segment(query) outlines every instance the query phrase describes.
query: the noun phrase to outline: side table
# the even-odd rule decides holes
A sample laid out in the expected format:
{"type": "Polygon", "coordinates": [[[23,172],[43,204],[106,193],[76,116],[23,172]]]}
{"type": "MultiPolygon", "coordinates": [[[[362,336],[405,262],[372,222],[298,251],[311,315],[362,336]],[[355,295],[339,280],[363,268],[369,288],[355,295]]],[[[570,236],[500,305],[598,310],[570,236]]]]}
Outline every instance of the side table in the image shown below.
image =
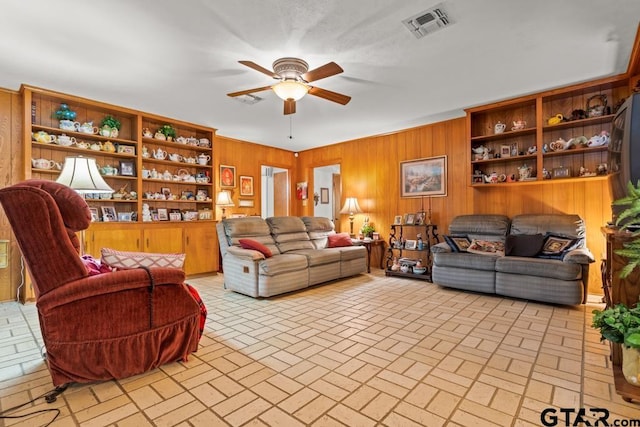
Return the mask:
{"type": "Polygon", "coordinates": [[[374,239],[366,240],[352,239],[353,245],[360,245],[365,247],[367,251],[367,272],[369,273],[371,272],[370,265],[371,261],[370,261],[372,249],[374,247],[381,246],[380,255],[379,268],[384,270],[385,241],[381,239],[375,240],[374,239]]]}

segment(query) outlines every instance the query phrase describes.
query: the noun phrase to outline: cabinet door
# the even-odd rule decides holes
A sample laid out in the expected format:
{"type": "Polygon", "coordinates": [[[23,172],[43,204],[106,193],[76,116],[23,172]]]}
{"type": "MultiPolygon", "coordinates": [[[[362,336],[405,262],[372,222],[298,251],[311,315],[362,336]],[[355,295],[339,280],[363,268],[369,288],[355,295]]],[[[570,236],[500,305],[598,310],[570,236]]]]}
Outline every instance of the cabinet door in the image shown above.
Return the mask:
{"type": "Polygon", "coordinates": [[[86,231],[85,236],[85,242],[84,253],[92,255],[95,258],[100,258],[102,248],[110,248],[121,251],[142,251],[141,240],[141,234],[139,229],[119,229],[115,227],[101,228],[86,231]]]}
{"type": "Polygon", "coordinates": [[[219,251],[217,239],[217,235],[214,223],[210,222],[201,226],[195,227],[190,227],[185,229],[185,251],[186,255],[185,264],[185,271],[187,275],[218,271],[218,255],[219,251]]]}
{"type": "Polygon", "coordinates": [[[183,230],[180,226],[168,227],[151,227],[143,229],[144,243],[143,249],[145,252],[160,253],[183,253],[184,249],[183,244],[183,230]]]}

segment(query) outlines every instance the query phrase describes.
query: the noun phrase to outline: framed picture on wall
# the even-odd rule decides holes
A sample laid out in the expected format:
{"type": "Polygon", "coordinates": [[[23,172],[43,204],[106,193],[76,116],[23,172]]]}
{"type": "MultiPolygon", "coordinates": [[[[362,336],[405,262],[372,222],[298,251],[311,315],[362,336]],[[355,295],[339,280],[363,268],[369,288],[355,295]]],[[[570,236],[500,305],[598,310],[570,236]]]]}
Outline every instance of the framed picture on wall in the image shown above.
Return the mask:
{"type": "Polygon", "coordinates": [[[321,204],[329,204],[329,189],[327,188],[321,188],[320,201],[321,204]]]}
{"type": "Polygon", "coordinates": [[[447,155],[400,162],[400,167],[401,197],[445,196],[447,193],[447,155]]]}
{"type": "Polygon", "coordinates": [[[251,176],[241,176],[239,177],[240,181],[240,195],[243,196],[253,196],[254,194],[253,181],[253,177],[251,176]]]}
{"type": "Polygon", "coordinates": [[[299,200],[306,200],[308,197],[308,186],[307,182],[298,182],[296,185],[296,198],[299,200]]]}
{"type": "Polygon", "coordinates": [[[225,188],[236,188],[236,168],[233,166],[224,165],[220,165],[220,187],[225,188]]]}

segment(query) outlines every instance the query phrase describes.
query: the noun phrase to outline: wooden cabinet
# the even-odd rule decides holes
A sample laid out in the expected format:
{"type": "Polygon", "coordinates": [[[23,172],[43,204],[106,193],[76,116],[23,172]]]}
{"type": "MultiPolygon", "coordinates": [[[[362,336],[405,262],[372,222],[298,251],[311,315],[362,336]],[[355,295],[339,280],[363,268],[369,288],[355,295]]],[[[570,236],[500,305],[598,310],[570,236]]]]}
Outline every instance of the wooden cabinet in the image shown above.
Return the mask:
{"type": "Polygon", "coordinates": [[[611,124],[615,106],[629,95],[628,78],[616,77],[556,90],[473,108],[467,110],[467,127],[470,152],[470,186],[484,188],[506,185],[547,182],[560,179],[606,179],[606,172],[598,166],[607,164],[607,146],[588,146],[583,144],[573,145],[564,150],[554,149],[554,142],[561,140],[568,141],[584,136],[588,140],[595,135],[613,130],[611,124]],[[587,108],[595,97],[601,102],[606,99],[607,104],[597,116],[590,117],[587,108]],[[566,119],[552,125],[548,120],[559,115],[566,119]],[[504,131],[498,133],[495,127],[498,122],[505,125],[504,131]],[[498,178],[487,184],[485,177],[493,175],[498,178]],[[520,170],[530,172],[530,177],[521,177],[520,170]],[[518,121],[522,123],[520,127],[515,126],[518,121]]]}
{"type": "Polygon", "coordinates": [[[28,86],[22,86],[24,126],[23,133],[25,161],[23,177],[53,180],[57,179],[66,156],[82,156],[95,158],[104,179],[113,189],[126,191],[127,195],[121,198],[101,198],[94,194],[84,195],[89,207],[93,209],[99,221],[92,223],[89,229],[80,234],[84,252],[99,258],[101,248],[108,247],[124,251],[138,251],[168,253],[187,253],[185,273],[192,274],[218,271],[218,248],[215,231],[214,178],[214,149],[215,129],[70,95],[28,86]],[[107,115],[113,116],[122,124],[117,136],[102,136],[98,127],[107,115]],[[111,207],[119,214],[124,214],[129,220],[103,222],[102,207],[111,207]],[[177,135],[171,140],[156,138],[157,130],[165,125],[170,125],[177,135]],[[75,112],[75,120],[64,122],[55,113],[62,108],[75,112]],[[142,221],[146,205],[150,209],[152,221],[142,221]],[[165,215],[172,220],[163,220],[165,215]]]}
{"type": "MultiPolygon", "coordinates": [[[[602,231],[606,240],[606,256],[602,270],[603,287],[607,306],[611,307],[621,303],[631,307],[639,303],[640,293],[640,272],[637,268],[625,280],[619,277],[620,271],[628,263],[625,258],[615,253],[617,249],[622,249],[624,244],[633,240],[630,233],[621,233],[614,229],[603,227],[602,231]]],[[[616,391],[626,401],[636,400],[640,402],[640,388],[627,383],[621,371],[622,358],[620,344],[611,343],[611,355],[616,391]]]]}

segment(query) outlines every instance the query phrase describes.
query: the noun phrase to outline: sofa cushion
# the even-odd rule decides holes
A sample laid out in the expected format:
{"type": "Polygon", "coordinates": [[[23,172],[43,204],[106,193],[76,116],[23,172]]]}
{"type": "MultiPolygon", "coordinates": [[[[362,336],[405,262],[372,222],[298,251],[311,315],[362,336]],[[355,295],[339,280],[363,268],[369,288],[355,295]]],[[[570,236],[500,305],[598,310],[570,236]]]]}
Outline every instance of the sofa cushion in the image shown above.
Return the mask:
{"type": "Polygon", "coordinates": [[[564,255],[573,249],[577,248],[579,244],[579,239],[549,233],[545,236],[543,245],[539,255],[540,258],[563,259],[564,255]]]}
{"type": "Polygon", "coordinates": [[[514,235],[512,234],[507,236],[505,244],[505,256],[513,256],[532,257],[537,255],[542,248],[544,240],[543,234],[537,233],[539,234],[528,235],[524,234],[520,235],[514,235]]]}
{"type": "Polygon", "coordinates": [[[328,247],[331,248],[339,247],[352,246],[353,243],[349,234],[347,233],[336,233],[328,236],[328,247]]]}
{"type": "Polygon", "coordinates": [[[240,246],[245,249],[251,249],[256,250],[260,252],[267,258],[273,256],[271,250],[266,246],[260,242],[252,239],[245,238],[241,238],[239,241],[240,246]]]}
{"type": "Polygon", "coordinates": [[[586,235],[586,227],[584,222],[578,215],[572,214],[522,214],[514,217],[512,221],[510,234],[532,234],[543,233],[541,234],[552,233],[558,235],[575,238],[584,238],[586,235]]]}
{"type": "Polygon", "coordinates": [[[335,263],[339,263],[341,259],[341,255],[339,251],[328,250],[308,249],[304,249],[289,253],[301,254],[307,257],[308,265],[311,267],[328,264],[335,263]]]}
{"type": "Polygon", "coordinates": [[[303,221],[298,217],[286,216],[280,217],[271,217],[266,219],[272,235],[280,252],[284,253],[295,250],[306,249],[314,249],[314,245],[310,240],[303,221]]]}
{"type": "Polygon", "coordinates": [[[504,215],[461,215],[454,218],[449,226],[449,234],[454,235],[466,235],[472,239],[492,240],[493,241],[500,240],[504,241],[506,236],[509,231],[510,221],[508,217],[504,215]]]}
{"type": "Polygon", "coordinates": [[[289,253],[287,254],[281,254],[259,261],[259,274],[263,275],[272,276],[293,271],[304,270],[308,267],[308,262],[307,257],[301,254],[295,254],[289,253]]]}
{"type": "MultiPolygon", "coordinates": [[[[480,270],[491,271],[495,271],[496,256],[487,256],[469,253],[437,252],[433,254],[434,258],[434,265],[441,267],[453,267],[470,270],[480,270]]],[[[473,272],[471,271],[468,273],[473,274],[473,272]]]]}
{"type": "Polygon", "coordinates": [[[185,254],[171,254],[155,253],[118,251],[110,248],[101,248],[101,262],[113,268],[120,269],[131,269],[138,268],[142,266],[147,267],[161,267],[182,269],[184,264],[185,254]]]}
{"type": "Polygon", "coordinates": [[[466,252],[471,243],[471,241],[467,235],[445,235],[444,237],[445,241],[449,246],[453,252],[466,252]]]}
{"type": "Polygon", "coordinates": [[[316,249],[323,249],[328,247],[328,236],[334,234],[335,234],[334,228],[334,224],[330,219],[323,217],[312,217],[306,216],[301,218],[305,226],[310,239],[316,249]]]}
{"type": "MultiPolygon", "coordinates": [[[[582,268],[580,264],[566,263],[558,260],[544,259],[525,257],[503,257],[496,260],[495,269],[499,272],[544,278],[545,277],[568,281],[577,280],[582,277],[582,268]]],[[[512,285],[517,286],[517,282],[512,285]]]]}
{"type": "Polygon", "coordinates": [[[473,239],[471,243],[467,249],[467,252],[480,255],[500,256],[504,256],[504,242],[498,241],[494,241],[477,239],[473,239]]]}

